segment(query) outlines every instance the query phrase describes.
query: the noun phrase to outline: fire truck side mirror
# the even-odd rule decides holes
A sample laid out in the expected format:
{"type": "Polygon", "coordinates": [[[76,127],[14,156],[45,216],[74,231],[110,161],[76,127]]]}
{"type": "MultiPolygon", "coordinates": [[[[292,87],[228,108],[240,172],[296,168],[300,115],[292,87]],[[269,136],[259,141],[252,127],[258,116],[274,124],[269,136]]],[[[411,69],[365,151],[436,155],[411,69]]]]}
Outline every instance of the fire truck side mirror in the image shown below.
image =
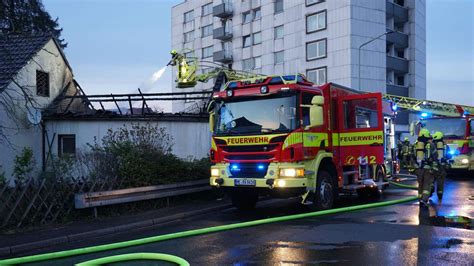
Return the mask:
{"type": "Polygon", "coordinates": [[[312,104],[310,108],[310,127],[319,126],[323,125],[323,109],[322,105],[324,104],[324,100],[323,96],[314,96],[311,102],[312,104]]]}
{"type": "Polygon", "coordinates": [[[215,114],[214,112],[210,112],[209,115],[209,122],[210,132],[212,133],[214,132],[215,120],[215,114]]]}

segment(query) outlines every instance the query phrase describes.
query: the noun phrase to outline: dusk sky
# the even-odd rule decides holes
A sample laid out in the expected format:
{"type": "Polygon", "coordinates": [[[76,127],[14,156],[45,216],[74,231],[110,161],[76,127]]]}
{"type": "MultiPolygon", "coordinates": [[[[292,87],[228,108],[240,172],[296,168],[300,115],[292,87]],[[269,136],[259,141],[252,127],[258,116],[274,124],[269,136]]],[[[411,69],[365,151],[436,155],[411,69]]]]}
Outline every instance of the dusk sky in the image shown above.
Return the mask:
{"type": "MultiPolygon", "coordinates": [[[[46,10],[54,17],[59,17],[59,23],[64,29],[62,35],[69,44],[65,52],[72,66],[76,78],[88,94],[109,93],[128,93],[135,92],[157,71],[167,64],[170,58],[169,54],[171,42],[171,7],[182,0],[69,0],[43,0],[46,10]]],[[[427,92],[428,99],[456,103],[474,105],[474,43],[473,39],[474,19],[474,0],[428,0],[427,5],[427,92]]],[[[171,69],[166,69],[164,76],[149,90],[155,92],[171,91],[171,69]]]]}

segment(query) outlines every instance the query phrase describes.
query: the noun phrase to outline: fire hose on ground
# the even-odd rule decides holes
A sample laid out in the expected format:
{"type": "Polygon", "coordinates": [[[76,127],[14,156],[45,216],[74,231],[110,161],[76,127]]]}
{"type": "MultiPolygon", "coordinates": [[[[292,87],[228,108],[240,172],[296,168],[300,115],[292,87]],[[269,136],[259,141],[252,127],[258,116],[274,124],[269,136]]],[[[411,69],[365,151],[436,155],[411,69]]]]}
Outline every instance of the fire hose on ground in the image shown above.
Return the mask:
{"type": "MultiPolygon", "coordinates": [[[[142,245],[175,239],[201,235],[225,231],[254,226],[287,221],[340,213],[387,206],[404,203],[417,200],[418,196],[411,196],[405,198],[387,201],[339,208],[313,212],[276,217],[225,225],[216,226],[173,233],[133,240],[82,248],[36,255],[22,257],[3,260],[0,260],[0,265],[11,265],[37,262],[87,254],[106,251],[134,246],[142,245]]],[[[130,254],[125,254],[107,257],[84,262],[77,264],[82,266],[91,265],[98,265],[122,261],[128,261],[138,259],[162,260],[175,263],[179,265],[190,265],[186,260],[172,255],[156,253],[134,253],[130,254]]],[[[417,187],[389,181],[389,183],[402,188],[417,189],[417,187]]]]}

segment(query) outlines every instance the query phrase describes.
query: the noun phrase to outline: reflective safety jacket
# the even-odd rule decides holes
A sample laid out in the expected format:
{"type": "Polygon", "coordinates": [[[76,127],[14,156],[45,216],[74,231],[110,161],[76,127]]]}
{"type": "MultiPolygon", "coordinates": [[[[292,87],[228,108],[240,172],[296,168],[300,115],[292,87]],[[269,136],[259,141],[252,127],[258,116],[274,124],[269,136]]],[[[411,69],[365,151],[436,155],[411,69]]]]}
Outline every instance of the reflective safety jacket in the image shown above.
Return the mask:
{"type": "Polygon", "coordinates": [[[446,163],[445,162],[446,157],[445,156],[445,144],[443,140],[444,139],[440,139],[433,142],[435,145],[437,152],[437,160],[442,164],[446,163]]]}

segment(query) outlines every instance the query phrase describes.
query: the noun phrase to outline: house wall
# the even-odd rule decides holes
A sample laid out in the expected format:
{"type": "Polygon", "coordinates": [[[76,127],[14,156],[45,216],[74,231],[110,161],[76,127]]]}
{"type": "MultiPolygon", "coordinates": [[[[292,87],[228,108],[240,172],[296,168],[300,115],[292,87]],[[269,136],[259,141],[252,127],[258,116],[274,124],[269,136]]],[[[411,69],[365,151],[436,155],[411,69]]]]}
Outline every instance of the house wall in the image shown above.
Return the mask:
{"type": "MultiPolygon", "coordinates": [[[[74,134],[76,139],[76,149],[88,150],[87,143],[93,144],[96,138],[99,144],[109,129],[115,130],[125,126],[130,127],[131,123],[136,124],[143,124],[148,123],[162,127],[173,137],[174,141],[172,152],[179,157],[184,159],[193,158],[199,159],[207,156],[210,149],[210,135],[208,122],[155,121],[146,122],[142,121],[89,121],[82,121],[72,120],[68,121],[46,121],[46,128],[49,139],[52,143],[51,150],[53,154],[58,154],[58,134],[74,134]],[[56,135],[53,141],[53,134],[57,134],[56,135]]],[[[45,144],[49,147],[48,143],[45,144]]]]}
{"type": "Polygon", "coordinates": [[[32,149],[36,163],[35,172],[41,171],[42,145],[41,125],[32,125],[27,118],[27,108],[35,108],[41,110],[45,108],[53,101],[72,78],[72,73],[65,62],[53,40],[50,40],[27,64],[14,78],[15,82],[22,87],[27,93],[31,95],[32,102],[26,102],[22,96],[20,88],[13,82],[7,86],[6,90],[2,93],[4,97],[6,92],[15,97],[15,117],[9,117],[4,109],[0,105],[0,122],[3,129],[3,133],[7,138],[7,143],[0,142],[0,164],[8,180],[13,175],[14,161],[15,157],[19,154],[24,147],[28,147],[32,149]],[[41,70],[49,73],[50,83],[50,96],[46,97],[36,96],[36,70],[41,70]]]}

